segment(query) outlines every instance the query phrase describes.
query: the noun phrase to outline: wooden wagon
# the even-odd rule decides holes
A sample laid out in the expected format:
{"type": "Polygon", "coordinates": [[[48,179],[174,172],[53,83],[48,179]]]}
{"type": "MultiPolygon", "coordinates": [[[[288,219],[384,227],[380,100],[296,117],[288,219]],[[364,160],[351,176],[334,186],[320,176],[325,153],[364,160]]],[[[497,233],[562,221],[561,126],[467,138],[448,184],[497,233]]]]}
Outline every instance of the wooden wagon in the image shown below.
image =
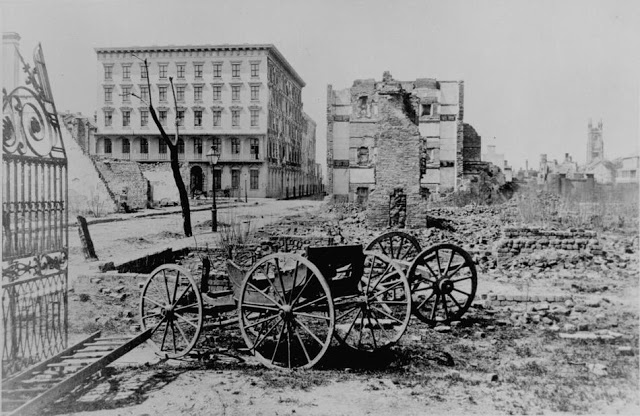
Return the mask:
{"type": "Polygon", "coordinates": [[[227,267],[230,289],[212,290],[198,283],[185,268],[171,264],[161,266],[152,272],[142,291],[140,312],[143,329],[152,329],[151,340],[161,355],[170,358],[182,357],[193,349],[204,327],[222,327],[237,323],[248,349],[267,366],[283,368],[310,368],[322,358],[334,338],[351,348],[362,351],[374,351],[397,342],[406,330],[412,310],[417,317],[428,323],[444,322],[460,318],[469,307],[475,294],[477,276],[471,257],[463,250],[451,244],[436,245],[422,251],[416,239],[402,232],[389,232],[375,239],[365,249],[360,245],[307,246],[303,255],[287,252],[273,253],[259,259],[248,270],[227,259],[227,267]]]}

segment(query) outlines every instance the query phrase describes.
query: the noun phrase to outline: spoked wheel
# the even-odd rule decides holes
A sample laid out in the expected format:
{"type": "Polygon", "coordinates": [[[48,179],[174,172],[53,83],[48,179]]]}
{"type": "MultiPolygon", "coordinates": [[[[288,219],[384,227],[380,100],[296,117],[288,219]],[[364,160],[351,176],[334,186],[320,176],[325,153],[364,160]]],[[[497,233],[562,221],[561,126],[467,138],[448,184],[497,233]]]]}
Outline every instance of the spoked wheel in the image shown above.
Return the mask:
{"type": "Polygon", "coordinates": [[[173,264],[165,264],[155,269],[145,284],[142,293],[140,305],[141,327],[145,330],[152,327],[153,331],[150,340],[156,348],[156,353],[165,358],[178,358],[187,354],[195,346],[202,328],[203,320],[203,303],[198,289],[194,280],[187,269],[173,264]]]}
{"type": "Polygon", "coordinates": [[[433,325],[442,322],[448,322],[460,319],[471,305],[475,295],[477,284],[477,272],[471,256],[461,248],[452,244],[437,244],[421,252],[413,262],[408,271],[408,277],[411,287],[413,306],[413,313],[423,322],[433,325]]]}
{"type": "Polygon", "coordinates": [[[322,358],[330,344],[334,330],[334,306],[328,284],[318,269],[308,260],[298,255],[287,253],[275,253],[260,259],[247,274],[242,284],[239,305],[239,325],[247,346],[266,366],[280,368],[310,368],[322,358]]]}
{"type": "Polygon", "coordinates": [[[346,296],[336,299],[336,338],[343,343],[354,349],[371,352],[397,342],[404,333],[410,320],[411,306],[410,286],[404,272],[387,256],[372,252],[365,252],[365,259],[363,275],[358,288],[358,294],[353,296],[346,296]]]}
{"type": "Polygon", "coordinates": [[[377,237],[366,246],[365,250],[370,251],[377,251],[393,259],[404,260],[412,260],[420,253],[421,249],[419,242],[416,238],[406,233],[399,231],[392,231],[383,234],[377,237]]]}

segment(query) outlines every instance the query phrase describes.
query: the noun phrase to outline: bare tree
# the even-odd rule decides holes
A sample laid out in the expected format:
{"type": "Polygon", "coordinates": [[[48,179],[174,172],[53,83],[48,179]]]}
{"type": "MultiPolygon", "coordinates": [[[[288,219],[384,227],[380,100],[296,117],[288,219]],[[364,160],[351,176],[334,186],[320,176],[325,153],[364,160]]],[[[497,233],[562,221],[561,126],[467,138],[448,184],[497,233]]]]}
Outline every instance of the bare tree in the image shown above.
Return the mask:
{"type": "MultiPolygon", "coordinates": [[[[176,116],[176,132],[173,141],[166,133],[158,117],[153,105],[147,59],[144,59],[144,64],[147,77],[147,85],[149,102],[144,101],[142,97],[132,94],[148,106],[150,113],[155,124],[160,132],[162,139],[169,149],[170,159],[170,163],[175,183],[179,193],[181,207],[182,209],[184,235],[188,237],[192,236],[192,230],[188,194],[182,177],[180,171],[180,166],[178,156],[179,124],[179,120],[176,116]]],[[[173,95],[174,104],[174,108],[177,116],[177,102],[172,77],[169,77],[170,82],[173,95]]]]}

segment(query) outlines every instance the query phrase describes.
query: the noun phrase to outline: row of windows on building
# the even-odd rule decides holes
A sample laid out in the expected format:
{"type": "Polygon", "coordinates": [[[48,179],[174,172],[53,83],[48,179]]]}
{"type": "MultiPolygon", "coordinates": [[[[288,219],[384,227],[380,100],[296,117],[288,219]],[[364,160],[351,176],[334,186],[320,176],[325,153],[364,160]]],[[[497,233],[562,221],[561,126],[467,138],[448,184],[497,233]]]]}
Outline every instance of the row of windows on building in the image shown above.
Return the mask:
{"type": "MultiPolygon", "coordinates": [[[[259,160],[259,138],[251,138],[249,144],[249,148],[251,159],[259,160]]],[[[193,138],[193,153],[199,156],[203,154],[203,138],[193,138]]],[[[241,142],[239,138],[230,138],[231,154],[241,154],[241,142]]],[[[131,151],[131,141],[127,138],[121,138],[121,154],[129,154],[131,151]]],[[[139,153],[144,154],[149,154],[149,141],[146,137],[139,140],[139,153]]],[[[103,141],[104,154],[113,154],[113,141],[106,137],[103,141]]],[[[222,155],[222,138],[216,137],[211,142],[215,152],[222,155]]],[[[185,141],[180,137],[177,142],[177,151],[180,155],[185,153],[185,141]]],[[[166,154],[168,148],[166,143],[162,140],[158,140],[158,153],[162,154],[166,154]]],[[[96,141],[96,153],[99,153],[99,143],[96,141]]]]}
{"type": "Polygon", "coordinates": [[[279,91],[283,92],[285,96],[291,99],[296,103],[301,103],[301,90],[290,81],[289,77],[285,75],[285,72],[281,70],[274,65],[270,65],[268,72],[268,82],[273,85],[275,91],[279,91]]]}
{"type": "MultiPolygon", "coordinates": [[[[121,95],[123,103],[131,103],[131,96],[136,96],[132,86],[123,85],[120,88],[122,92],[121,95]]],[[[213,101],[222,101],[222,84],[217,84],[212,86],[212,91],[213,101]]],[[[260,84],[257,85],[250,85],[250,97],[251,101],[260,101],[260,84]]],[[[186,85],[176,85],[176,100],[179,102],[185,102],[186,85]]],[[[168,101],[168,86],[160,85],[158,88],[158,101],[163,102],[168,101]]],[[[203,100],[203,85],[193,85],[193,98],[195,102],[203,100]]],[[[240,101],[241,97],[241,85],[231,85],[231,97],[232,101],[240,101]]],[[[104,101],[107,103],[113,103],[113,98],[114,86],[104,86],[104,101]]],[[[148,102],[150,97],[148,86],[140,86],[140,100],[144,102],[148,102]]]]}
{"type": "MultiPolygon", "coordinates": [[[[187,63],[175,63],[176,79],[186,79],[187,63]]],[[[158,74],[160,79],[167,79],[169,75],[169,63],[158,63],[158,74]]],[[[205,63],[193,63],[193,74],[195,79],[202,79],[204,71],[205,63]]],[[[121,63],[122,73],[122,79],[131,79],[132,73],[131,69],[134,64],[128,63],[121,63]]],[[[231,62],[231,74],[233,78],[240,78],[242,62],[231,62]]],[[[213,62],[213,78],[222,78],[223,66],[223,62],[213,62]]],[[[252,78],[258,78],[260,74],[260,62],[250,62],[250,74],[252,78]]],[[[113,80],[113,72],[114,64],[104,64],[104,80],[113,80]]],[[[145,64],[139,64],[139,73],[140,79],[147,79],[148,76],[145,64]]]]}
{"type": "MultiPolygon", "coordinates": [[[[240,127],[241,117],[241,109],[231,109],[231,127],[240,127]]],[[[213,127],[222,127],[222,109],[212,109],[213,121],[213,127]]],[[[259,127],[259,109],[250,109],[250,127],[259,127]]],[[[122,127],[131,127],[131,110],[121,110],[122,118],[122,127]]],[[[194,110],[194,127],[203,127],[203,110],[194,110]]],[[[140,109],[140,126],[144,127],[149,125],[149,111],[145,109],[140,109]]],[[[104,110],[104,124],[107,128],[113,126],[113,110],[104,110]]],[[[176,113],[176,120],[179,126],[184,126],[185,114],[186,109],[178,109],[176,113]]],[[[157,112],[159,121],[163,126],[167,126],[168,110],[161,110],[157,112]]]]}
{"type": "MultiPolygon", "coordinates": [[[[251,169],[249,172],[249,189],[254,190],[259,189],[259,170],[251,169]]],[[[231,189],[240,189],[241,172],[239,169],[231,169],[231,189]]],[[[222,190],[222,169],[214,169],[214,174],[215,190],[222,190]]]]}

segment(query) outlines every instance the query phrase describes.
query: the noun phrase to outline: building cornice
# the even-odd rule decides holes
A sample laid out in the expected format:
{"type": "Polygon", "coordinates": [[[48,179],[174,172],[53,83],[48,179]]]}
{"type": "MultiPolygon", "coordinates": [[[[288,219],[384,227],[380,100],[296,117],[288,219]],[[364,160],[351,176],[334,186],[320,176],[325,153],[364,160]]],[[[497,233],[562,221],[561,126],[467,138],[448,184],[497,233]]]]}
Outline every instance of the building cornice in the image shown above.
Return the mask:
{"type": "Polygon", "coordinates": [[[236,51],[240,52],[245,51],[267,51],[287,70],[302,87],[307,86],[304,81],[280,52],[273,44],[225,44],[221,45],[188,45],[178,46],[174,45],[160,46],[138,46],[118,47],[94,48],[97,55],[118,54],[139,54],[143,53],[174,52],[201,52],[236,51]]]}

